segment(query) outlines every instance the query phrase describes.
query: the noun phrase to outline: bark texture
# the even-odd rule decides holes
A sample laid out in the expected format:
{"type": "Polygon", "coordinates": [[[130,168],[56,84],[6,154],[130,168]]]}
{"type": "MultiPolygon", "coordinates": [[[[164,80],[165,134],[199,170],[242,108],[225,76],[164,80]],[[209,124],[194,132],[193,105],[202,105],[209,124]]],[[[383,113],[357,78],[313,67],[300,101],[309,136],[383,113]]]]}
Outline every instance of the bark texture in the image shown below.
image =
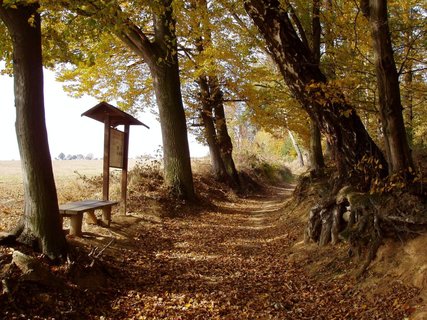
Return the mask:
{"type": "Polygon", "coordinates": [[[320,131],[317,125],[314,121],[310,121],[310,158],[311,170],[316,174],[321,174],[321,173],[325,166],[324,157],[323,157],[321,141],[321,136],[320,131]]]}
{"type": "Polygon", "coordinates": [[[387,15],[387,0],[361,0],[361,7],[365,16],[369,19],[375,56],[376,73],[379,97],[379,108],[384,137],[389,173],[406,172],[409,168],[414,169],[411,152],[407,139],[403,117],[398,75],[394,58],[387,15]]]}
{"type": "MultiPolygon", "coordinates": [[[[316,174],[320,174],[325,166],[324,157],[323,157],[321,141],[321,134],[318,126],[314,120],[310,120],[310,154],[311,170],[316,174]]],[[[321,36],[322,30],[320,20],[320,8],[321,4],[320,0],[313,0],[312,19],[312,46],[313,58],[319,67],[320,65],[320,56],[321,52],[320,48],[321,44],[321,36]]]]}
{"type": "Polygon", "coordinates": [[[190,159],[185,116],[182,104],[179,77],[178,64],[159,68],[152,72],[156,97],[159,107],[159,112],[161,123],[165,178],[166,185],[172,189],[173,193],[185,199],[194,199],[194,190],[190,159]]]}
{"type": "Polygon", "coordinates": [[[413,145],[414,141],[413,142],[414,136],[414,129],[413,122],[414,118],[413,109],[413,96],[412,91],[413,73],[411,69],[412,67],[412,63],[409,63],[408,70],[404,77],[405,86],[407,87],[407,91],[405,95],[404,94],[405,106],[405,110],[406,120],[405,118],[407,137],[409,146],[411,147],[413,145]]]}
{"type": "Polygon", "coordinates": [[[211,95],[214,103],[215,121],[219,146],[220,147],[221,157],[223,161],[228,178],[233,187],[240,187],[240,182],[238,173],[232,156],[233,148],[232,142],[228,132],[223,102],[223,94],[216,77],[211,80],[211,95]]]}
{"type": "MultiPolygon", "coordinates": [[[[414,127],[413,122],[414,118],[413,109],[414,105],[413,96],[413,85],[414,75],[413,71],[414,63],[412,59],[408,59],[405,64],[405,69],[406,71],[403,77],[404,86],[406,87],[405,93],[403,94],[404,106],[404,118],[407,135],[408,143],[410,148],[412,148],[414,144],[414,127]]],[[[409,53],[412,49],[414,38],[414,29],[410,28],[405,31],[405,51],[409,53]]],[[[412,18],[413,14],[413,8],[411,8],[409,13],[409,17],[412,18]]]]}
{"type": "MultiPolygon", "coordinates": [[[[266,41],[270,54],[278,66],[288,86],[310,116],[317,124],[320,130],[335,147],[338,153],[338,162],[345,167],[341,172],[346,172],[360,162],[363,156],[371,157],[379,162],[383,168],[387,168],[387,164],[380,150],[372,140],[352,106],[348,104],[342,94],[330,89],[326,77],[320,70],[309,47],[300,38],[292,24],[287,12],[282,9],[278,0],[246,0],[245,8],[266,41]]],[[[381,175],[386,175],[386,170],[380,168],[381,175]]]]}
{"type": "Polygon", "coordinates": [[[66,254],[66,243],[61,224],[59,213],[56,189],[54,179],[45,123],[41,39],[40,16],[37,11],[38,3],[27,4],[18,4],[16,8],[3,7],[0,0],[0,17],[6,25],[12,38],[13,48],[13,61],[16,116],[16,131],[21,159],[24,189],[25,204],[24,213],[24,229],[21,235],[21,239],[28,240],[50,258],[55,259],[66,254]]]}

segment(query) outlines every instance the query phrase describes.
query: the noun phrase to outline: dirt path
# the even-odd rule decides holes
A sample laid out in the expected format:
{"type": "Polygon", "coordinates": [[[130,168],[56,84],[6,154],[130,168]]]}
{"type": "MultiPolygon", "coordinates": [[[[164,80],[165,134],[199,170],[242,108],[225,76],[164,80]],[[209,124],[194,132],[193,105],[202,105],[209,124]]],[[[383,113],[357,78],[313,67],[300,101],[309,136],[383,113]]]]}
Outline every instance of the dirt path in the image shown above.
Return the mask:
{"type": "MultiPolygon", "coordinates": [[[[402,303],[395,303],[393,295],[387,295],[370,298],[353,288],[352,280],[339,277],[334,279],[309,276],[306,271],[311,262],[309,256],[302,259],[290,259],[291,249],[301,238],[302,223],[291,217],[283,216],[285,202],[293,187],[285,188],[271,188],[268,195],[217,204],[219,209],[215,212],[204,212],[200,216],[166,220],[161,223],[156,222],[147,224],[136,235],[138,249],[117,267],[128,270],[120,285],[121,295],[112,306],[128,317],[182,319],[402,319],[405,311],[402,303]],[[131,265],[135,268],[125,268],[131,265]]],[[[346,270],[338,270],[337,275],[343,274],[346,270]]]]}
{"type": "Polygon", "coordinates": [[[284,215],[286,199],[292,190],[292,186],[288,188],[270,188],[269,194],[230,202],[216,202],[217,210],[207,210],[196,216],[170,219],[160,219],[153,216],[142,214],[131,217],[115,217],[110,236],[101,237],[96,230],[80,243],[101,248],[114,236],[115,240],[101,256],[102,266],[94,269],[87,268],[85,275],[80,271],[78,277],[80,285],[87,285],[92,288],[88,290],[76,288],[56,294],[56,310],[39,307],[35,314],[48,315],[66,319],[326,319],[403,319],[409,308],[402,299],[401,291],[411,298],[411,290],[390,284],[390,291],[371,296],[354,287],[354,280],[347,278],[345,272],[350,262],[344,257],[335,259],[324,273],[310,272],[310,265],[322,255],[335,255],[337,249],[322,250],[316,257],[312,252],[298,249],[301,245],[294,246],[301,239],[302,223],[290,215],[284,215]]]}

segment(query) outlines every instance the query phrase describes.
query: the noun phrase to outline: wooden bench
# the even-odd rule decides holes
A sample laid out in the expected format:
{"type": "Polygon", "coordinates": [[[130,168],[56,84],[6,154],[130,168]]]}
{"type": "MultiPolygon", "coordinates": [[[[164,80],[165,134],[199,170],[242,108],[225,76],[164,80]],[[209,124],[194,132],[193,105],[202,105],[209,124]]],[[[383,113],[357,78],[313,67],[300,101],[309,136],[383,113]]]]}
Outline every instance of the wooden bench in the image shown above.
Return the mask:
{"type": "Polygon", "coordinates": [[[102,220],[106,225],[110,226],[111,218],[111,212],[112,206],[118,204],[118,201],[93,200],[84,200],[82,201],[73,202],[59,205],[59,210],[61,217],[70,217],[70,235],[78,236],[82,236],[82,230],[83,214],[85,211],[88,215],[92,223],[97,224],[98,221],[94,212],[97,209],[103,209],[102,220]]]}

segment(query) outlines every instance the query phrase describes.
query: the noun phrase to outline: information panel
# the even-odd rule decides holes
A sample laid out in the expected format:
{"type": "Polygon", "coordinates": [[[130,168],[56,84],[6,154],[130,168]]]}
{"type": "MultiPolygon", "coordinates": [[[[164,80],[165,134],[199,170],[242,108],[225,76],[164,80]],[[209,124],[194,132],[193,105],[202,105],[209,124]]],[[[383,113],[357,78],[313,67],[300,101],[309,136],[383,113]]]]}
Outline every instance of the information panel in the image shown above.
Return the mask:
{"type": "Polygon", "coordinates": [[[109,165],[110,167],[119,168],[123,168],[124,164],[124,132],[114,129],[110,128],[110,153],[109,158],[110,162],[109,165]]]}

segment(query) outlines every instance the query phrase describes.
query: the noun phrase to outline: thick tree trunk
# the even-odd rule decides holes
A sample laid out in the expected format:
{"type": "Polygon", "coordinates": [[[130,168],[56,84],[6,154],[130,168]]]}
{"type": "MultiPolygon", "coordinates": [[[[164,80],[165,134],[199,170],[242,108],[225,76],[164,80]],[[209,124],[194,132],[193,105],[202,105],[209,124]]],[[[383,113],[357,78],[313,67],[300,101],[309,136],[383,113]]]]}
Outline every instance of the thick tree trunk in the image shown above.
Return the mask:
{"type": "Polygon", "coordinates": [[[221,155],[216,132],[213,116],[213,108],[211,100],[209,86],[207,77],[200,77],[198,82],[201,89],[200,99],[202,104],[201,117],[203,122],[205,137],[209,148],[211,161],[212,171],[214,176],[216,180],[223,181],[227,180],[225,168],[221,155]]]}
{"type": "Polygon", "coordinates": [[[387,158],[389,166],[389,173],[405,173],[409,168],[414,169],[410,147],[409,148],[404,124],[398,76],[394,59],[387,14],[387,0],[362,0],[361,5],[364,15],[369,18],[376,61],[376,70],[379,99],[379,107],[385,143],[387,158]]]}
{"type": "Polygon", "coordinates": [[[320,56],[321,52],[320,48],[321,42],[321,34],[322,30],[320,20],[320,11],[321,1],[319,0],[313,0],[312,19],[312,46],[313,58],[318,65],[320,65],[320,56]]]}
{"type": "Polygon", "coordinates": [[[325,166],[324,159],[322,151],[321,138],[320,130],[315,122],[311,120],[310,123],[310,158],[311,170],[316,174],[321,174],[322,170],[325,166]]]}
{"type": "Polygon", "coordinates": [[[412,66],[409,64],[407,73],[404,76],[404,80],[406,88],[406,92],[404,96],[405,102],[405,107],[406,129],[408,142],[409,146],[413,146],[414,141],[413,140],[414,136],[413,117],[414,119],[413,112],[413,99],[412,90],[413,74],[411,70],[412,66]]]}
{"type": "Polygon", "coordinates": [[[330,91],[326,77],[320,70],[309,48],[299,37],[292,24],[286,11],[280,8],[279,0],[246,0],[245,9],[251,17],[265,39],[272,57],[278,66],[288,86],[303,107],[316,122],[320,130],[333,144],[339,154],[338,160],[341,164],[347,166],[341,172],[354,168],[359,164],[365,155],[378,161],[383,169],[375,170],[386,176],[387,164],[381,151],[372,140],[355,111],[345,100],[342,94],[336,94],[336,88],[330,91]]]}
{"type": "MultiPolygon", "coordinates": [[[[327,63],[323,65],[327,79],[335,79],[336,77],[335,59],[334,48],[335,47],[334,40],[333,25],[332,21],[325,21],[323,30],[324,36],[325,49],[325,53],[324,53],[327,57],[327,63]]],[[[336,153],[329,139],[326,139],[325,155],[331,160],[334,161],[336,160],[336,153]]],[[[333,5],[332,0],[325,0],[325,10],[329,11],[333,11],[333,5]]],[[[320,39],[319,41],[319,59],[320,57],[320,39]]]]}
{"type": "Polygon", "coordinates": [[[240,182],[238,172],[235,165],[232,155],[233,147],[231,139],[228,132],[224,108],[223,101],[223,94],[218,84],[216,77],[211,77],[210,85],[211,95],[214,107],[215,115],[215,121],[217,136],[221,154],[221,157],[223,161],[227,175],[233,187],[240,187],[240,182]]]}
{"type": "Polygon", "coordinates": [[[25,206],[24,213],[24,229],[21,235],[22,240],[34,240],[43,253],[53,259],[64,256],[66,252],[66,243],[60,220],[56,190],[52,168],[45,122],[41,41],[40,16],[37,10],[39,6],[35,3],[27,5],[20,4],[15,8],[4,8],[0,0],[0,17],[5,23],[11,35],[13,44],[14,77],[16,116],[16,130],[21,159],[24,187],[25,206]]]}
{"type": "Polygon", "coordinates": [[[178,64],[175,60],[174,63],[163,64],[162,66],[156,66],[151,68],[154,82],[154,86],[159,112],[161,126],[163,145],[164,169],[166,186],[170,188],[173,193],[178,196],[190,200],[194,198],[194,190],[190,158],[185,115],[183,107],[180,86],[178,64]]]}
{"type": "Polygon", "coordinates": [[[222,158],[221,159],[221,154],[217,139],[215,127],[214,122],[212,116],[212,110],[206,109],[204,105],[200,115],[202,119],[205,132],[205,136],[209,149],[210,156],[211,162],[212,172],[216,180],[221,181],[227,181],[226,175],[227,176],[222,158]]]}
{"type": "Polygon", "coordinates": [[[298,144],[295,138],[290,130],[288,130],[288,133],[291,140],[293,146],[297,154],[297,157],[300,168],[304,166],[304,161],[302,153],[298,144]]]}
{"type": "Polygon", "coordinates": [[[154,87],[159,110],[162,134],[164,158],[165,182],[167,186],[171,188],[172,192],[185,199],[191,200],[195,198],[187,133],[186,119],[182,100],[177,51],[177,40],[175,32],[175,21],[173,17],[171,0],[162,0],[164,12],[155,15],[154,23],[155,27],[155,41],[160,52],[155,55],[156,60],[150,59],[149,65],[153,78],[154,87]],[[159,58],[164,59],[159,62],[159,58]]]}
{"type": "MultiPolygon", "coordinates": [[[[414,144],[414,132],[413,121],[414,117],[413,112],[413,77],[414,75],[412,70],[413,66],[413,61],[410,59],[408,59],[405,64],[405,68],[406,72],[404,75],[403,79],[405,86],[405,92],[403,96],[404,102],[404,118],[407,135],[408,143],[410,148],[412,148],[414,144]]],[[[414,39],[414,31],[411,27],[406,31],[405,44],[405,51],[408,52],[411,50],[414,39]]],[[[409,17],[412,18],[413,16],[413,8],[410,8],[409,17]]]]}
{"type": "MultiPolygon", "coordinates": [[[[165,184],[177,195],[185,199],[191,200],[195,198],[187,133],[186,121],[181,94],[177,50],[177,40],[175,30],[175,21],[173,17],[171,0],[160,1],[162,11],[157,8],[154,17],[154,42],[150,41],[146,35],[131,21],[125,19],[116,35],[148,64],[152,76],[155,93],[159,111],[163,142],[164,160],[165,184]]],[[[118,7],[117,12],[121,12],[118,7]]]]}
{"type": "MultiPolygon", "coordinates": [[[[321,140],[321,136],[319,128],[315,121],[314,122],[311,118],[310,123],[310,156],[311,170],[316,174],[320,174],[325,165],[322,150],[321,140]]],[[[320,65],[320,57],[321,33],[320,12],[321,0],[313,0],[312,21],[312,46],[313,58],[319,67],[320,65]]]]}

